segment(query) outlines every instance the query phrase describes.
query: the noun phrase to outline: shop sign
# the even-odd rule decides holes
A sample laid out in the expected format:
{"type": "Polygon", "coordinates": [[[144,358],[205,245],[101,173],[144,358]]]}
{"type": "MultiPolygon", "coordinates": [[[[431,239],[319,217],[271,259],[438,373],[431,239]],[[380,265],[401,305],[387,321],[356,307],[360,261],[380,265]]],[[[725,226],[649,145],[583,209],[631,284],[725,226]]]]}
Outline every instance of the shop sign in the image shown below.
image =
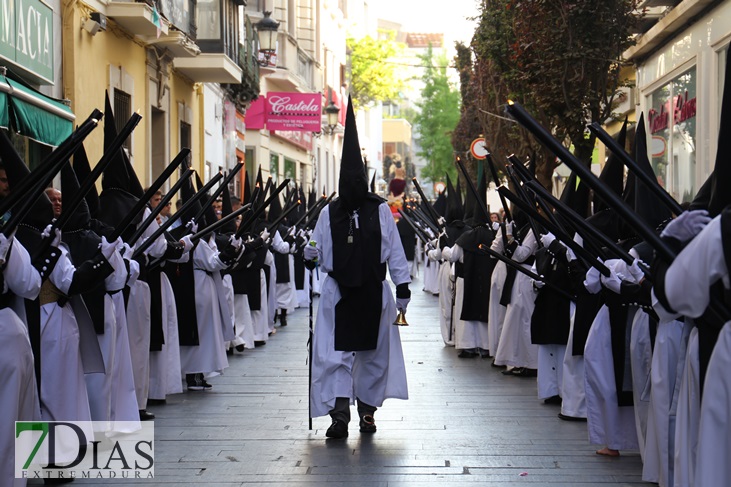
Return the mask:
{"type": "MultiPolygon", "coordinates": [[[[673,105],[673,121],[676,125],[696,116],[696,97],[690,98],[687,90],[685,93],[678,95],[672,99],[673,105]]],[[[659,112],[653,108],[648,112],[649,122],[649,129],[651,134],[668,129],[669,123],[670,111],[669,106],[671,101],[667,101],[660,106],[659,112]]]]}
{"type": "Polygon", "coordinates": [[[298,131],[317,132],[321,131],[322,111],[322,95],[317,93],[271,92],[266,96],[266,122],[268,130],[287,131],[298,131]]]}
{"type": "Polygon", "coordinates": [[[53,10],[44,3],[38,0],[3,0],[0,4],[0,57],[36,76],[47,83],[52,84],[54,79],[53,10]]]}
{"type": "Polygon", "coordinates": [[[313,149],[313,137],[312,132],[294,131],[283,131],[277,130],[272,132],[272,134],[284,139],[301,148],[310,151],[313,149]]]}

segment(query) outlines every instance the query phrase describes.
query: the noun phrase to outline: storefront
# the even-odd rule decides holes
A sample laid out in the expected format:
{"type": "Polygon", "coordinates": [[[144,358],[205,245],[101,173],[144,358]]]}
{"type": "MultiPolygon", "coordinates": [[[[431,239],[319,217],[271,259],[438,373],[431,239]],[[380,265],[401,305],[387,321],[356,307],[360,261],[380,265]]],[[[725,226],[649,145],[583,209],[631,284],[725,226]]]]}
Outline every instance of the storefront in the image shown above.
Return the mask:
{"type": "Polygon", "coordinates": [[[660,183],[679,201],[690,201],[713,169],[717,145],[720,111],[726,55],[731,36],[731,2],[725,2],[713,9],[693,10],[691,4],[697,4],[698,9],[702,8],[701,2],[689,2],[685,9],[675,8],[642,37],[638,45],[628,51],[629,58],[637,64],[638,111],[644,113],[651,162],[660,183]],[[662,37],[670,39],[663,42],[662,37]]]}
{"type": "Polygon", "coordinates": [[[0,127],[8,132],[22,158],[32,167],[71,134],[75,121],[75,116],[67,102],[53,97],[61,93],[59,82],[60,45],[59,38],[60,17],[54,10],[53,5],[39,0],[4,0],[0,6],[0,81],[0,127]]]}

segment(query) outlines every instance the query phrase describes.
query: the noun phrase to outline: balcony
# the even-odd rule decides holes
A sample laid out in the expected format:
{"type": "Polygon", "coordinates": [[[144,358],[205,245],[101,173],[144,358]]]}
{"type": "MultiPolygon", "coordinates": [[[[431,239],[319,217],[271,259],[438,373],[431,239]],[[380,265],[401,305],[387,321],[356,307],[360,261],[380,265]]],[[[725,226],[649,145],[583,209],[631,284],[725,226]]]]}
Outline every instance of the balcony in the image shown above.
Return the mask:
{"type": "Polygon", "coordinates": [[[143,2],[133,2],[111,1],[108,5],[106,11],[106,15],[130,33],[140,38],[157,37],[159,29],[161,35],[168,35],[168,23],[157,14],[156,14],[151,6],[143,2]]]}
{"type": "Polygon", "coordinates": [[[153,37],[146,39],[146,44],[166,49],[171,53],[174,58],[185,58],[198,56],[201,52],[199,47],[186,33],[174,29],[170,29],[168,35],[159,37],[153,37]]]}
{"type": "Polygon", "coordinates": [[[240,83],[244,71],[227,55],[223,53],[202,53],[194,57],[175,57],[173,61],[174,68],[194,82],[236,83],[240,83]]]}
{"type": "Polygon", "coordinates": [[[201,54],[193,57],[175,57],[173,61],[174,68],[182,74],[195,82],[240,83],[243,75],[243,69],[238,65],[239,55],[238,22],[238,6],[235,0],[197,0],[195,14],[196,42],[201,54]]]}

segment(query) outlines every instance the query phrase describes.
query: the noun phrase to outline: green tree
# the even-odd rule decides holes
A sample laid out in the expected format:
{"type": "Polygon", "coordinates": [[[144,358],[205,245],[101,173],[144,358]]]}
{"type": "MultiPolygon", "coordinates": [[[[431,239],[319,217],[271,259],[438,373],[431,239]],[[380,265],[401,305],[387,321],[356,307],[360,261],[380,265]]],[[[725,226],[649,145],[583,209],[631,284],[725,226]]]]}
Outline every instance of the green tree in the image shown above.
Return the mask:
{"type": "Polygon", "coordinates": [[[454,165],[454,152],[451,140],[451,135],[460,119],[460,93],[450,82],[447,75],[448,64],[445,53],[435,56],[430,46],[425,53],[420,57],[424,71],[422,78],[424,86],[421,92],[421,100],[416,104],[420,111],[414,118],[414,124],[421,149],[417,154],[428,162],[422,170],[423,177],[434,182],[443,180],[445,173],[449,174],[451,179],[456,177],[456,169],[454,165]]]}
{"type": "Polygon", "coordinates": [[[489,146],[498,161],[511,152],[535,160],[538,179],[549,188],[556,163],[555,157],[538,144],[527,132],[514,123],[504,119],[503,107],[508,98],[518,101],[543,125],[568,146],[573,145],[575,156],[589,164],[595,141],[594,135],[586,136],[586,124],[592,121],[604,122],[611,116],[618,89],[627,84],[619,72],[622,66],[621,55],[634,42],[630,34],[636,22],[637,0],[482,0],[480,21],[471,44],[475,57],[473,76],[480,117],[489,146]]]}
{"type": "Polygon", "coordinates": [[[380,31],[386,35],[386,39],[377,39],[367,36],[357,40],[351,37],[347,39],[347,47],[350,58],[350,92],[355,110],[368,107],[379,101],[383,102],[397,99],[403,86],[403,81],[400,77],[395,63],[388,61],[401,52],[401,46],[394,41],[395,35],[394,31],[380,31]]]}

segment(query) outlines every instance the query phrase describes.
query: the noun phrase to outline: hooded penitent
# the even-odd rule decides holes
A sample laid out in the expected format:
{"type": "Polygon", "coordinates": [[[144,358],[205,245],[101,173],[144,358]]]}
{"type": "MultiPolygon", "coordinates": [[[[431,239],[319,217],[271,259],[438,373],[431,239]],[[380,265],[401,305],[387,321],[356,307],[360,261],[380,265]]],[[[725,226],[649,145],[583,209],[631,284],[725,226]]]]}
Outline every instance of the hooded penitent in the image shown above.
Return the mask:
{"type": "Polygon", "coordinates": [[[477,190],[479,201],[469,190],[465,199],[466,206],[470,204],[474,215],[468,219],[465,214],[465,222],[472,227],[467,229],[456,240],[456,244],[460,246],[464,252],[463,262],[455,262],[455,275],[464,279],[463,303],[460,312],[460,319],[467,321],[473,321],[488,322],[488,307],[484,304],[489,302],[492,273],[497,261],[479,250],[480,245],[490,247],[495,236],[492,228],[487,225],[489,217],[486,213],[486,201],[487,181],[482,167],[478,165],[478,179],[477,190]]]}
{"type": "Polygon", "coordinates": [[[379,206],[384,201],[368,191],[368,180],[362,158],[352,102],[349,98],[347,111],[339,183],[339,198],[329,204],[329,214],[333,251],[333,270],[328,275],[337,282],[342,296],[335,309],[335,349],[343,351],[372,350],[376,348],[382,303],[382,282],[386,274],[386,265],[381,263],[381,232],[379,206]]]}
{"type": "MultiPolygon", "coordinates": [[[[624,166],[618,156],[611,152],[598,178],[618,196],[622,195],[624,180],[624,166]]],[[[627,127],[627,119],[625,119],[622,127],[616,138],[618,145],[624,149],[626,143],[627,127]]],[[[594,214],[609,207],[596,193],[592,198],[594,214]]]]}
{"type": "MultiPolygon", "coordinates": [[[[671,211],[638,177],[635,182],[635,212],[642,217],[646,224],[655,229],[672,217],[671,211]]],[[[635,149],[634,158],[638,165],[640,170],[654,179],[656,178],[648,157],[647,141],[643,114],[641,114],[638,122],[635,140],[635,149]]]]}
{"type": "MultiPolygon", "coordinates": [[[[122,150],[121,148],[114,154],[113,159],[105,169],[102,178],[102,192],[99,198],[99,209],[96,218],[105,224],[113,227],[127,216],[139,199],[130,192],[132,188],[129,174],[122,150]]],[[[104,126],[104,152],[108,152],[113,141],[116,137],[117,133],[113,111],[107,94],[105,107],[104,126]]],[[[142,220],[142,211],[135,218],[122,235],[123,240],[127,240],[134,232],[137,224],[142,220]]]]}
{"type": "Polygon", "coordinates": [[[731,201],[731,191],[728,190],[731,183],[731,166],[728,161],[731,157],[731,137],[727,134],[731,133],[731,57],[727,51],[723,98],[722,96],[718,143],[713,174],[714,174],[708,211],[711,217],[718,215],[731,201]]]}

